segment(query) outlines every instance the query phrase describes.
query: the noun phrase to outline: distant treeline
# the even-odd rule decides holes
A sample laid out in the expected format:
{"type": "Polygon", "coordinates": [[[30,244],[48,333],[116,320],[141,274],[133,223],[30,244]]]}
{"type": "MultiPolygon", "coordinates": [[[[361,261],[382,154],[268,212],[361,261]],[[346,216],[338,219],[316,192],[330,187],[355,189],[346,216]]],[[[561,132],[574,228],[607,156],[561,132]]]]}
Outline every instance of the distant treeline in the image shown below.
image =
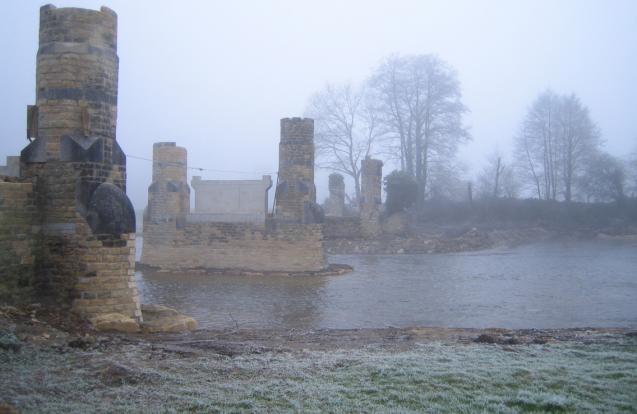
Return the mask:
{"type": "MultiPolygon", "coordinates": [[[[353,181],[352,200],[360,199],[360,162],[369,155],[385,161],[386,176],[391,165],[414,181],[406,194],[420,210],[433,199],[460,200],[467,198],[479,199],[524,198],[533,197],[547,201],[586,202],[618,202],[637,195],[637,148],[626,148],[626,154],[610,154],[605,150],[603,135],[587,107],[575,93],[558,93],[548,89],[540,92],[524,113],[520,110],[521,124],[499,140],[512,140],[512,154],[502,154],[496,147],[483,161],[481,170],[472,172],[458,158],[458,150],[470,140],[480,141],[487,137],[472,136],[464,118],[470,109],[463,102],[460,84],[456,70],[436,55],[392,55],[383,60],[363,83],[328,84],[308,101],[306,114],[315,119],[315,138],[317,165],[345,175],[353,181]]],[[[407,204],[393,199],[388,211],[398,211],[407,204]]],[[[495,202],[491,204],[504,205],[519,203],[515,201],[495,202]]],[[[628,141],[631,137],[615,137],[628,141]]],[[[538,207],[544,203],[529,203],[538,207]]],[[[536,209],[530,208],[531,217],[536,209]]],[[[578,209],[574,203],[570,209],[578,209]]]]}
{"type": "Polygon", "coordinates": [[[442,201],[428,201],[417,216],[419,222],[442,224],[528,225],[555,228],[604,229],[620,234],[631,229],[626,226],[637,226],[637,199],[631,198],[626,198],[619,202],[603,203],[561,202],[550,200],[526,199],[479,199],[472,202],[442,201]]]}

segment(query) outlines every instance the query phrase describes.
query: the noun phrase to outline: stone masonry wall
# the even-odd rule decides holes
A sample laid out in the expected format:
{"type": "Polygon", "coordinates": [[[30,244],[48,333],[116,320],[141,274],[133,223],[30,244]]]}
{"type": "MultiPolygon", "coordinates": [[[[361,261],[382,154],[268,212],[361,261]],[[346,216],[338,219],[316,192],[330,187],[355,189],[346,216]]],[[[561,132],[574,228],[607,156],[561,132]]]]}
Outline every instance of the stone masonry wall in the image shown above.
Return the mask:
{"type": "Polygon", "coordinates": [[[80,172],[70,164],[55,162],[46,163],[28,164],[23,168],[23,176],[34,181],[35,206],[38,212],[37,222],[40,226],[39,253],[36,259],[35,270],[38,277],[37,289],[38,294],[45,303],[57,303],[66,308],[70,308],[73,296],[72,291],[81,270],[80,262],[76,260],[69,260],[78,250],[77,223],[83,221],[77,212],[75,206],[75,191],[80,172]]]}
{"type": "Polygon", "coordinates": [[[20,175],[20,156],[7,156],[6,159],[6,165],[0,165],[0,176],[19,177],[20,175]]]}
{"type": "Polygon", "coordinates": [[[327,216],[323,226],[323,231],[325,240],[344,239],[358,239],[362,237],[361,225],[361,221],[359,217],[333,217],[327,216]]]}
{"type": "Polygon", "coordinates": [[[38,228],[34,224],[36,220],[36,214],[32,182],[28,181],[6,180],[0,177],[0,302],[11,303],[18,303],[31,300],[34,292],[36,282],[34,278],[34,264],[35,244],[38,228]]]}
{"type": "Polygon", "coordinates": [[[121,166],[98,163],[75,163],[51,161],[46,163],[26,164],[23,170],[23,177],[34,181],[34,201],[37,214],[34,221],[38,226],[37,246],[38,250],[34,268],[36,276],[34,289],[39,301],[70,309],[81,316],[89,318],[99,314],[117,312],[142,320],[138,295],[134,279],[134,233],[124,233],[116,235],[95,233],[86,221],[91,197],[82,190],[82,183],[97,187],[104,182],[112,183],[119,188],[124,186],[126,170],[121,166]]]}
{"type": "Polygon", "coordinates": [[[83,270],[82,275],[76,282],[73,293],[73,309],[81,316],[89,318],[105,313],[119,313],[131,316],[141,321],[141,312],[138,293],[135,280],[135,234],[123,234],[118,237],[109,235],[95,236],[89,236],[79,245],[77,254],[83,264],[83,270]]]}
{"type": "Polygon", "coordinates": [[[251,223],[230,223],[210,222],[208,223],[188,223],[180,229],[170,228],[162,223],[145,230],[142,263],[165,269],[181,270],[198,268],[244,270],[259,272],[302,272],[323,270],[327,266],[323,246],[322,226],[318,224],[305,225],[269,222],[264,226],[251,223]]]}

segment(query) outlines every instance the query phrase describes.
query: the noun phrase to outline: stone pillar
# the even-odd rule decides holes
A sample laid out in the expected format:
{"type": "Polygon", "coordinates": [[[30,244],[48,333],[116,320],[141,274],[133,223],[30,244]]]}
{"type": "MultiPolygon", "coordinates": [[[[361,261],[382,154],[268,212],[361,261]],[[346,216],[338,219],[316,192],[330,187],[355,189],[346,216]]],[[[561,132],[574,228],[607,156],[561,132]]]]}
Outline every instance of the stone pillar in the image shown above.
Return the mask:
{"type": "Polygon", "coordinates": [[[345,189],[344,178],[341,174],[333,173],[329,175],[329,197],[326,203],[326,216],[341,217],[344,215],[345,203],[345,189]]]}
{"type": "Polygon", "coordinates": [[[171,245],[176,236],[177,230],[184,227],[190,210],[190,188],[187,182],[187,152],[185,148],[176,146],[176,142],[159,142],[153,144],[153,157],[152,182],[148,189],[148,203],[144,214],[143,231],[144,237],[140,262],[149,265],[154,265],[154,255],[157,247],[171,245]]]}
{"type": "Polygon", "coordinates": [[[153,166],[152,183],[148,190],[148,205],[146,216],[148,220],[155,223],[162,222],[175,222],[184,220],[190,211],[190,189],[187,182],[187,152],[185,148],[176,146],[176,142],[158,142],[153,145],[153,166]]]}
{"type": "Polygon", "coordinates": [[[69,139],[86,149],[96,137],[104,138],[100,148],[94,148],[92,156],[111,163],[113,157],[121,156],[121,150],[113,148],[116,130],[118,74],[117,37],[117,15],[105,6],[99,11],[74,8],[58,8],[47,4],[40,9],[40,25],[36,72],[36,112],[28,115],[37,117],[37,131],[35,135],[45,143],[44,154],[47,160],[65,160],[72,156],[65,147],[70,145],[69,139]]]}
{"type": "Polygon", "coordinates": [[[380,236],[381,232],[380,215],[380,209],[382,202],[381,196],[382,186],[382,168],[383,164],[381,160],[372,159],[368,155],[361,163],[361,199],[360,208],[361,230],[365,237],[374,238],[380,236]]]}
{"type": "Polygon", "coordinates": [[[276,190],[275,211],[275,216],[278,220],[293,223],[312,223],[317,221],[316,207],[316,194],[314,180],[314,120],[309,118],[283,118],[281,122],[281,132],[279,150],[279,161],[278,182],[276,190]]]}
{"type": "Polygon", "coordinates": [[[42,231],[40,252],[36,258],[37,288],[41,296],[50,298],[59,307],[68,307],[85,317],[114,312],[142,320],[134,277],[135,214],[126,193],[126,158],[116,140],[118,70],[117,41],[117,14],[103,6],[99,11],[74,8],[58,8],[48,4],[40,9],[39,45],[36,70],[36,105],[30,106],[27,113],[28,138],[36,138],[21,152],[21,176],[34,179],[37,208],[42,231]]]}

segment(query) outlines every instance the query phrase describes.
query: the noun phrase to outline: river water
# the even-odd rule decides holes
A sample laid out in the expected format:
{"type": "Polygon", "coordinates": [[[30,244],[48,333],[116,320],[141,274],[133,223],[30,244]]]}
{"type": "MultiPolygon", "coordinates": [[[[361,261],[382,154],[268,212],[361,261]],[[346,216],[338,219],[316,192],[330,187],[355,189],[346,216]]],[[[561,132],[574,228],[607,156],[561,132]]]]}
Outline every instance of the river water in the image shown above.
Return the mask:
{"type": "Polygon", "coordinates": [[[137,280],[142,302],[163,304],[195,317],[202,328],[274,328],[297,329],[406,327],[411,326],[533,328],[604,327],[637,327],[637,243],[598,240],[587,242],[552,242],[477,252],[453,254],[378,256],[331,256],[329,262],[351,264],[355,271],[346,275],[322,277],[268,277],[191,275],[154,272],[137,272],[137,280]]]}

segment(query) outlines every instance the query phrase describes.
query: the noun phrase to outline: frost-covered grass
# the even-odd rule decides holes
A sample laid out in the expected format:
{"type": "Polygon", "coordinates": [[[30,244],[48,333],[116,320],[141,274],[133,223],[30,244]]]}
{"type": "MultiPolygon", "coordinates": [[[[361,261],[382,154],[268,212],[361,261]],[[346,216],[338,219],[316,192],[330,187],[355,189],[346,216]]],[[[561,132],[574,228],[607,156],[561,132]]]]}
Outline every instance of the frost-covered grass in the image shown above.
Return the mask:
{"type": "Polygon", "coordinates": [[[323,352],[318,351],[254,354],[232,358],[209,354],[193,357],[157,352],[147,347],[124,346],[117,350],[61,353],[51,349],[24,348],[20,353],[0,350],[0,399],[14,404],[26,412],[86,413],[91,412],[439,412],[467,413],[484,412],[506,413],[529,412],[635,412],[637,405],[637,339],[621,338],[611,343],[585,345],[574,343],[516,346],[507,348],[495,345],[426,344],[408,351],[398,352],[369,349],[323,352]],[[97,373],[102,365],[110,361],[126,365],[136,374],[125,385],[107,385],[97,373]]]}

